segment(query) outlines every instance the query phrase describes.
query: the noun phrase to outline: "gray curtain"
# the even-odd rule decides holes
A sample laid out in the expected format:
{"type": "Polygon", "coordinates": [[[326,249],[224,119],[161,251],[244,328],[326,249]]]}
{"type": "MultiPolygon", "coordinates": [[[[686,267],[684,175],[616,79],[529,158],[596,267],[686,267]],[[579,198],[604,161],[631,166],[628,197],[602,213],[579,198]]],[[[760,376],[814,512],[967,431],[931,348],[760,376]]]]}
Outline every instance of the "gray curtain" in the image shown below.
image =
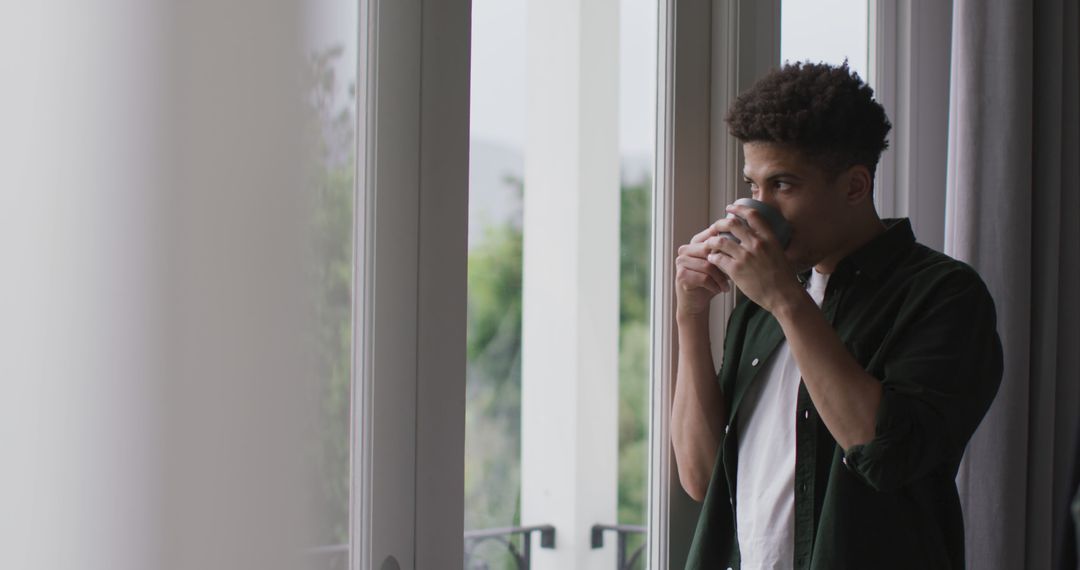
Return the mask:
{"type": "Polygon", "coordinates": [[[949,254],[974,266],[987,282],[997,304],[999,330],[1004,347],[1005,371],[999,395],[969,446],[957,480],[965,511],[968,567],[977,569],[1060,568],[1075,561],[1075,539],[1068,521],[1069,504],[1076,491],[1073,475],[1080,404],[1080,197],[1078,43],[1080,17],[1074,0],[954,0],[945,248],[949,254]]]}

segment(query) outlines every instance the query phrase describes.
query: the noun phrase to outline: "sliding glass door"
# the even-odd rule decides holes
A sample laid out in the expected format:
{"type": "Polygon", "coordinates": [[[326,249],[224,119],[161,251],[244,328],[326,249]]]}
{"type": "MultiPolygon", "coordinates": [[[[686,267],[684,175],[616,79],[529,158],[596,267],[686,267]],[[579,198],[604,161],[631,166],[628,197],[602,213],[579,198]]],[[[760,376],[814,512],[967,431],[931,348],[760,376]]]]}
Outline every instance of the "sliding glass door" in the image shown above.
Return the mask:
{"type": "Polygon", "coordinates": [[[653,0],[543,2],[532,0],[475,0],[472,5],[470,168],[464,542],[466,568],[611,568],[644,568],[648,454],[650,252],[656,101],[657,3],[653,0]]]}

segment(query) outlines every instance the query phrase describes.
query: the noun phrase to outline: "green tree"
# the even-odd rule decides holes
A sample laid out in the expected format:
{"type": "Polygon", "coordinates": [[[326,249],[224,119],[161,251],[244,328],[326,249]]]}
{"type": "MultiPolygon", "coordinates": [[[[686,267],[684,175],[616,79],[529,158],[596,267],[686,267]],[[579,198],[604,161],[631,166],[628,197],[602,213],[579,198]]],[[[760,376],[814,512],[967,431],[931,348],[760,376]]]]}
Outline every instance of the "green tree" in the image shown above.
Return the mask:
{"type": "MultiPolygon", "coordinates": [[[[502,224],[484,228],[482,241],[470,250],[468,261],[466,435],[465,493],[465,528],[469,530],[518,525],[520,521],[520,377],[522,282],[522,229],[520,217],[502,224]]],[[[510,569],[515,567],[505,548],[496,543],[486,543],[474,552],[477,559],[485,561],[489,568],[510,569]]],[[[504,180],[520,206],[522,195],[522,181],[508,176],[504,180]]]]}
{"type": "MultiPolygon", "coordinates": [[[[483,240],[469,253],[467,354],[468,360],[465,489],[465,523],[467,530],[519,524],[520,470],[520,381],[522,242],[520,219],[484,229],[483,240]]],[[[651,229],[651,181],[646,179],[624,186],[621,191],[620,240],[619,443],[618,523],[644,524],[647,470],[650,255],[651,229]]],[[[491,568],[514,568],[504,550],[494,545],[480,553],[491,568]]],[[[509,182],[520,203],[522,182],[509,178],[509,182]]],[[[644,536],[630,540],[631,550],[644,542],[644,536]]]]}
{"type": "MultiPolygon", "coordinates": [[[[619,408],[618,523],[645,525],[647,492],[650,336],[651,244],[652,181],[645,178],[637,182],[623,185],[621,196],[620,225],[620,327],[619,350],[619,408]]],[[[645,543],[645,536],[636,536],[627,541],[629,553],[645,543]]],[[[644,569],[644,557],[637,566],[644,569]]]]}
{"type": "Polygon", "coordinates": [[[339,46],[311,54],[304,82],[306,96],[305,147],[307,154],[306,189],[312,193],[312,234],[310,271],[315,293],[312,302],[315,318],[313,349],[319,401],[316,444],[311,450],[316,486],[312,497],[317,514],[314,544],[340,544],[348,542],[351,348],[354,171],[355,167],[354,84],[347,87],[347,101],[338,102],[338,85],[333,65],[343,52],[339,46]]]}

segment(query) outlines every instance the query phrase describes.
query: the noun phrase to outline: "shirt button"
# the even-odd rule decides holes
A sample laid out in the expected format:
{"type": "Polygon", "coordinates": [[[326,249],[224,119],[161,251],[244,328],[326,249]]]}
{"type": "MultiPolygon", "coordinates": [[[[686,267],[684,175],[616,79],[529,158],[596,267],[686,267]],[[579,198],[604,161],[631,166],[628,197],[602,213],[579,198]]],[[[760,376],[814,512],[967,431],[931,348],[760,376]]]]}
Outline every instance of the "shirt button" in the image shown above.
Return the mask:
{"type": "Polygon", "coordinates": [[[751,363],[752,366],[756,366],[759,364],[759,360],[758,358],[754,358],[751,363]]]}
{"type": "Polygon", "coordinates": [[[727,434],[729,433],[731,425],[729,424],[724,426],[724,433],[727,434]]]}
{"type": "Polygon", "coordinates": [[[808,419],[809,417],[809,413],[808,409],[806,410],[804,410],[804,419],[808,419]]]}

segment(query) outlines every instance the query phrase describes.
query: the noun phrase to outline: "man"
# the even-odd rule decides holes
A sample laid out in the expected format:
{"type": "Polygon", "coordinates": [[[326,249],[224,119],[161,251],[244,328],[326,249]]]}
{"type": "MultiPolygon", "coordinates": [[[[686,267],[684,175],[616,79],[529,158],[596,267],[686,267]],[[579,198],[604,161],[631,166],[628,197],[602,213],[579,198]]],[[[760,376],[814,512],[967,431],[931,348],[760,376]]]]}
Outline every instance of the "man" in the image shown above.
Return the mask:
{"type": "Polygon", "coordinates": [[[954,478],[965,447],[996,393],[1003,369],[993,302],[978,274],[968,266],[916,243],[908,220],[880,220],[873,204],[873,175],[891,125],[872,91],[845,65],[794,64],[773,72],[737,99],[726,118],[731,133],[743,143],[746,180],[754,198],[778,209],[793,229],[789,246],[782,249],[764,217],[750,207],[728,206],[734,216],[718,220],[679,249],[676,277],[679,356],[672,419],[672,438],[682,485],[691,497],[704,503],[686,568],[781,569],[964,569],[963,522],[954,478]],[[711,356],[708,322],[709,299],[734,285],[744,294],[728,321],[721,369],[717,376],[711,356]]]}

